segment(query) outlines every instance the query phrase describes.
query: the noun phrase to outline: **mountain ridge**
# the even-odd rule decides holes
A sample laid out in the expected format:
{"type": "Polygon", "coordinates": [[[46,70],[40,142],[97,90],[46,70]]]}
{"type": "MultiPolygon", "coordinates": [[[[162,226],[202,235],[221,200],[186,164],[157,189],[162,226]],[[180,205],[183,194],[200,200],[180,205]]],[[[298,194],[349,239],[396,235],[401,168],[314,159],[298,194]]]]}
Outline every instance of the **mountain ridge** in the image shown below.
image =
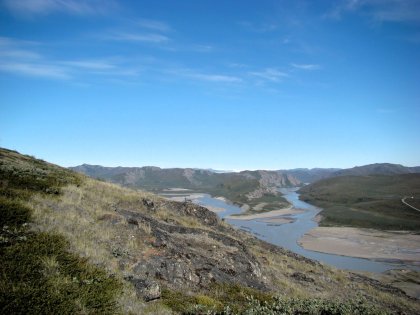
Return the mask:
{"type": "Polygon", "coordinates": [[[196,172],[211,174],[240,175],[261,174],[262,171],[268,174],[278,174],[289,175],[288,182],[284,177],[283,182],[279,180],[279,186],[293,185],[298,186],[304,183],[311,183],[321,179],[339,176],[351,175],[360,176],[377,174],[378,175],[408,174],[413,173],[420,173],[420,166],[408,167],[400,164],[388,163],[375,163],[343,169],[341,168],[301,168],[273,170],[246,170],[237,172],[229,171],[218,171],[212,169],[190,168],[163,168],[155,166],[127,167],[120,166],[114,167],[110,167],[98,165],[84,164],[68,168],[79,172],[84,173],[90,176],[99,177],[103,176],[107,179],[118,174],[134,172],[141,170],[152,170],[164,172],[174,172],[174,170],[189,170],[196,172]]]}
{"type": "Polygon", "coordinates": [[[195,192],[208,193],[215,196],[221,196],[239,205],[251,210],[258,205],[264,204],[261,209],[263,211],[275,208],[280,209],[288,204],[279,191],[278,188],[299,186],[303,184],[291,174],[287,174],[281,171],[266,171],[262,170],[252,171],[245,171],[229,173],[216,173],[209,170],[186,168],[174,168],[164,169],[156,167],[106,167],[85,164],[80,166],[69,168],[75,171],[80,172],[92,177],[102,179],[129,187],[134,188],[139,188],[154,192],[160,193],[170,188],[179,188],[188,189],[195,192]]]}
{"type": "Polygon", "coordinates": [[[419,200],[420,196],[420,173],[407,173],[386,175],[380,174],[358,175],[343,175],[323,179],[300,188],[300,199],[315,205],[323,209],[319,215],[321,219],[320,226],[345,226],[391,230],[410,230],[420,232],[420,214],[406,206],[401,200],[407,196],[412,196],[416,206],[420,206],[419,200]]]}

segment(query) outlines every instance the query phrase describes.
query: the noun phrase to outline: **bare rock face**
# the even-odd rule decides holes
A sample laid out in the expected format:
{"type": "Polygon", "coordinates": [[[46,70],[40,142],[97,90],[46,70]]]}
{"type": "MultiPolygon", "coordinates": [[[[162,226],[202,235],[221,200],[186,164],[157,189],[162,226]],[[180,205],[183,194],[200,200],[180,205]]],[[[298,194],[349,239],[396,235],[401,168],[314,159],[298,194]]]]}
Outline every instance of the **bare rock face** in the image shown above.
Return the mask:
{"type": "Polygon", "coordinates": [[[151,301],[160,298],[161,294],[161,292],[160,285],[155,281],[149,279],[145,279],[137,278],[131,276],[127,280],[131,282],[134,286],[138,297],[141,298],[147,302],[147,301],[151,301]]]}
{"type": "Polygon", "coordinates": [[[256,190],[249,192],[246,196],[250,199],[255,199],[263,197],[265,194],[278,195],[278,187],[284,187],[297,186],[301,184],[301,182],[292,176],[279,171],[261,171],[255,171],[258,175],[259,181],[259,186],[256,190]]]}
{"type": "Polygon", "coordinates": [[[139,259],[133,266],[130,271],[132,279],[138,279],[133,282],[139,295],[146,299],[157,298],[157,288],[148,283],[160,283],[173,289],[179,290],[207,287],[213,282],[224,283],[238,283],[248,287],[266,290],[267,286],[258,261],[248,250],[244,243],[237,239],[218,230],[220,226],[218,216],[204,208],[190,203],[171,203],[171,209],[176,212],[195,217],[206,226],[217,228],[209,229],[182,226],[159,221],[146,214],[127,210],[119,209],[118,213],[124,217],[129,222],[136,222],[150,226],[151,234],[154,240],[151,245],[159,254],[150,256],[146,259],[139,259]]]}

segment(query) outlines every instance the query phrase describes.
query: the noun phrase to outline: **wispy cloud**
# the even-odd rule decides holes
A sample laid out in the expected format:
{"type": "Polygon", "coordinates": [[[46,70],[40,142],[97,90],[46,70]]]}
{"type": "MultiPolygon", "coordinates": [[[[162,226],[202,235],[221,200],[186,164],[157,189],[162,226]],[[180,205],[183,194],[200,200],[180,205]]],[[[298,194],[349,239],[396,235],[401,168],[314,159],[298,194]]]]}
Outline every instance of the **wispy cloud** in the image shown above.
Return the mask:
{"type": "Polygon", "coordinates": [[[191,50],[197,52],[201,52],[205,53],[214,51],[214,47],[210,45],[197,44],[195,45],[191,45],[191,50]]]}
{"type": "Polygon", "coordinates": [[[195,74],[191,76],[194,78],[196,78],[202,80],[216,82],[235,83],[241,82],[243,80],[239,78],[234,76],[221,75],[217,74],[195,74]]]}
{"type": "Polygon", "coordinates": [[[4,37],[0,37],[0,56],[1,60],[12,58],[38,59],[41,56],[36,52],[21,48],[22,45],[36,45],[34,42],[22,41],[8,38],[4,37]]]}
{"type": "Polygon", "coordinates": [[[64,80],[65,79],[76,79],[84,75],[107,76],[132,77],[137,76],[139,72],[138,67],[135,62],[131,62],[126,58],[115,58],[115,57],[91,59],[63,60],[56,59],[41,53],[34,48],[40,49],[42,44],[10,38],[0,37],[0,72],[10,73],[10,74],[64,80]]]}
{"type": "Polygon", "coordinates": [[[369,16],[374,20],[380,22],[413,22],[420,23],[420,1],[416,0],[342,0],[337,5],[324,16],[335,19],[341,19],[346,13],[353,12],[361,12],[369,16]]]}
{"type": "Polygon", "coordinates": [[[239,83],[243,81],[240,77],[222,74],[208,73],[199,72],[195,70],[189,69],[179,69],[175,70],[171,70],[170,73],[173,74],[198,80],[219,83],[239,83]]]}
{"type": "Polygon", "coordinates": [[[171,27],[166,23],[162,21],[149,19],[140,19],[135,22],[135,25],[137,25],[137,26],[148,29],[160,32],[166,32],[171,31],[171,27]]]}
{"type": "Polygon", "coordinates": [[[102,14],[115,11],[118,6],[116,2],[112,0],[3,0],[3,4],[7,9],[16,14],[25,16],[42,15],[46,15],[58,12],[79,15],[83,15],[102,14]]]}
{"type": "Polygon", "coordinates": [[[76,60],[74,61],[65,61],[61,62],[61,64],[73,67],[92,70],[109,70],[114,69],[117,67],[115,65],[101,60],[76,60]]]}
{"type": "Polygon", "coordinates": [[[111,34],[104,37],[105,39],[121,41],[139,42],[158,43],[163,43],[169,41],[168,37],[164,35],[153,33],[137,33],[119,32],[121,33],[116,32],[116,33],[111,34]]]}
{"type": "Polygon", "coordinates": [[[269,81],[277,82],[289,76],[286,72],[280,71],[274,68],[267,68],[261,71],[249,72],[250,75],[269,81]]]}
{"type": "Polygon", "coordinates": [[[64,68],[58,66],[43,64],[18,63],[0,63],[0,71],[4,72],[8,72],[14,74],[18,74],[28,76],[43,77],[47,78],[60,79],[68,79],[71,77],[64,68]]]}
{"type": "Polygon", "coordinates": [[[294,68],[302,70],[317,70],[321,69],[321,66],[317,64],[297,64],[293,63],[290,65],[294,68]]]}
{"type": "Polygon", "coordinates": [[[70,74],[66,71],[65,67],[52,64],[45,60],[41,54],[34,50],[34,46],[39,46],[39,43],[4,37],[0,37],[0,72],[5,72],[17,75],[31,76],[58,79],[66,79],[70,78],[70,74]]]}

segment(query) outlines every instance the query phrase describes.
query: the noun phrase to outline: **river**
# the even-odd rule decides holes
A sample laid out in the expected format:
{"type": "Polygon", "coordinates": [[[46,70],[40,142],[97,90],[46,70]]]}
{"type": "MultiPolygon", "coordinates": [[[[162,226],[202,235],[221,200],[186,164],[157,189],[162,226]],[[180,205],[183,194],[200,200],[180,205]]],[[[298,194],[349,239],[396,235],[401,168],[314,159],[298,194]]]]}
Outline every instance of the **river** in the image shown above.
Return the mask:
{"type": "MultiPolygon", "coordinates": [[[[382,272],[387,270],[401,268],[418,269],[412,266],[409,266],[380,261],[323,253],[307,250],[298,245],[297,241],[307,232],[318,225],[313,218],[322,210],[314,206],[300,200],[295,188],[280,189],[284,196],[295,208],[305,210],[304,212],[287,216],[294,219],[294,222],[280,225],[258,221],[258,219],[246,221],[244,220],[226,219],[227,222],[239,228],[252,233],[260,239],[285,248],[309,258],[343,269],[359,271],[382,272]]],[[[207,194],[203,194],[202,196],[192,201],[205,207],[206,206],[224,209],[223,211],[219,211],[218,214],[222,219],[233,214],[238,214],[242,212],[241,208],[218,199],[214,198],[207,194]]]]}

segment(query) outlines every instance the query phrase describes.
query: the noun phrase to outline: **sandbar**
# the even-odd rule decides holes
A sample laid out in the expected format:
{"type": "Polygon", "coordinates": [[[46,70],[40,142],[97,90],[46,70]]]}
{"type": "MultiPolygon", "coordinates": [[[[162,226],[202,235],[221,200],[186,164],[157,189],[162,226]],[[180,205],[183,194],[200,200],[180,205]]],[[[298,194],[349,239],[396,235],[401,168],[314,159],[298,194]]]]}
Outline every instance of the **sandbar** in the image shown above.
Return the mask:
{"type": "Polygon", "coordinates": [[[269,218],[259,219],[256,221],[266,223],[273,225],[278,225],[290,223],[294,222],[294,219],[289,217],[286,217],[281,216],[277,217],[269,218]]]}
{"type": "Polygon", "coordinates": [[[304,248],[309,250],[332,254],[371,259],[389,261],[396,261],[408,264],[420,265],[420,236],[406,231],[380,231],[372,229],[368,229],[345,227],[316,227],[304,235],[297,243],[304,248]]]}
{"type": "Polygon", "coordinates": [[[241,220],[253,220],[257,219],[270,218],[287,215],[292,215],[296,214],[301,213],[304,211],[300,209],[293,208],[293,206],[291,206],[286,208],[282,209],[265,212],[250,214],[238,215],[225,217],[228,219],[241,220]]]}

